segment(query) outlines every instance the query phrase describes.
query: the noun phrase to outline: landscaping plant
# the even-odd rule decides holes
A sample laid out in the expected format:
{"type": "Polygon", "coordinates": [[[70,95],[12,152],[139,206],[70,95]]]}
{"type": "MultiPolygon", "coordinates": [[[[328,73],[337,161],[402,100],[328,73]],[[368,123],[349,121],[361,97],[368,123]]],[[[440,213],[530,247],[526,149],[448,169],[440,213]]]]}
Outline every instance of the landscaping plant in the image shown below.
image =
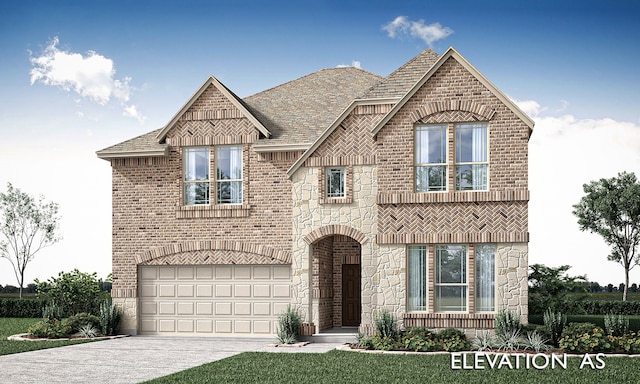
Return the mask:
{"type": "Polygon", "coordinates": [[[278,316],[278,321],[279,325],[278,326],[277,334],[279,343],[284,344],[292,344],[297,342],[299,337],[299,330],[301,323],[301,317],[298,311],[291,308],[289,305],[286,310],[278,316]]]}
{"type": "Polygon", "coordinates": [[[102,301],[100,306],[99,315],[101,331],[102,335],[116,335],[119,331],[122,318],[122,312],[121,308],[114,304],[112,302],[111,298],[102,301]]]}
{"type": "Polygon", "coordinates": [[[565,315],[559,312],[555,312],[550,309],[547,309],[544,314],[543,318],[544,324],[548,331],[551,337],[551,344],[554,346],[558,346],[558,342],[561,336],[567,320],[565,315]]]}
{"type": "Polygon", "coordinates": [[[604,318],[604,322],[605,328],[608,334],[615,336],[623,336],[629,332],[629,318],[625,316],[621,315],[607,314],[604,318]]]}
{"type": "Polygon", "coordinates": [[[376,334],[384,338],[397,339],[399,334],[398,329],[398,325],[397,320],[387,309],[383,309],[379,314],[375,316],[374,321],[375,326],[376,334]]]}

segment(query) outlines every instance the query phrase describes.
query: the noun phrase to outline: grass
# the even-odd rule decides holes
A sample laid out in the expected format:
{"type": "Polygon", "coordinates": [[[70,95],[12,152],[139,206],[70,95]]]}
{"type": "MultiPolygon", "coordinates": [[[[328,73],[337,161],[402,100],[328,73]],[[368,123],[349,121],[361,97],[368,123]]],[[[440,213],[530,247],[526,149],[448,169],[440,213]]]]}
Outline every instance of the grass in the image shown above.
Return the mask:
{"type": "Polygon", "coordinates": [[[15,334],[25,333],[30,326],[41,319],[34,318],[0,318],[0,355],[5,355],[30,351],[76,344],[91,341],[89,340],[59,341],[42,341],[38,342],[24,341],[10,341],[6,338],[15,334]]]}
{"type": "Polygon", "coordinates": [[[346,351],[333,351],[323,354],[301,353],[282,353],[248,352],[146,382],[152,384],[175,383],[291,383],[295,382],[316,383],[407,383],[411,382],[460,383],[536,383],[540,382],[587,383],[640,382],[640,358],[617,357],[604,357],[605,367],[601,370],[593,370],[587,367],[579,369],[581,358],[569,358],[566,371],[559,367],[542,370],[530,369],[519,369],[451,370],[451,355],[407,355],[358,353],[346,351]]]}

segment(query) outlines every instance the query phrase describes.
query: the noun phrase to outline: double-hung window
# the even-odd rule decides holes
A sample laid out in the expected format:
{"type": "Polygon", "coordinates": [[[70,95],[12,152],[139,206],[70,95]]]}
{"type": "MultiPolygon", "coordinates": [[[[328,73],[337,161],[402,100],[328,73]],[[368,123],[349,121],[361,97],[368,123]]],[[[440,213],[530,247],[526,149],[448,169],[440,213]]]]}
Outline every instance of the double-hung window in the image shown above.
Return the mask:
{"type": "Polygon", "coordinates": [[[221,146],[216,148],[216,155],[215,159],[216,171],[216,204],[242,204],[243,200],[242,183],[242,146],[221,146]]]}
{"type": "Polygon", "coordinates": [[[326,198],[342,198],[346,197],[345,190],[345,168],[326,168],[326,198]]]}
{"type": "Polygon", "coordinates": [[[466,246],[458,245],[437,245],[435,248],[435,308],[436,312],[446,312],[467,311],[467,250],[466,246]]]}
{"type": "Polygon", "coordinates": [[[455,124],[456,140],[456,156],[455,160],[456,164],[456,190],[487,190],[488,151],[487,148],[487,123],[465,123],[465,124],[455,124]]]}
{"type": "Polygon", "coordinates": [[[184,205],[210,204],[210,181],[209,177],[210,173],[209,158],[209,148],[204,147],[202,148],[185,148],[184,153],[184,205]]]}
{"type": "Polygon", "coordinates": [[[446,125],[431,125],[427,126],[417,126],[415,136],[415,178],[416,192],[441,191],[445,191],[447,183],[446,162],[447,162],[446,143],[446,125]]]}

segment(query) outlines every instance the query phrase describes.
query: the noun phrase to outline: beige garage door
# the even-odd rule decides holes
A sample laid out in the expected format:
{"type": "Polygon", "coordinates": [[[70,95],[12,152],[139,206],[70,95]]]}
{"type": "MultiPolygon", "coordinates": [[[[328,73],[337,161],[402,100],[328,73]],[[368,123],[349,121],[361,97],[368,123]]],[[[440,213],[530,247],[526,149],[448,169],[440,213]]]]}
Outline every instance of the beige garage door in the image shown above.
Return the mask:
{"type": "Polygon", "coordinates": [[[277,333],[277,317],[290,304],[290,288],[291,278],[289,265],[213,265],[209,266],[142,266],[139,271],[140,327],[141,334],[169,335],[226,336],[269,336],[277,333]]]}

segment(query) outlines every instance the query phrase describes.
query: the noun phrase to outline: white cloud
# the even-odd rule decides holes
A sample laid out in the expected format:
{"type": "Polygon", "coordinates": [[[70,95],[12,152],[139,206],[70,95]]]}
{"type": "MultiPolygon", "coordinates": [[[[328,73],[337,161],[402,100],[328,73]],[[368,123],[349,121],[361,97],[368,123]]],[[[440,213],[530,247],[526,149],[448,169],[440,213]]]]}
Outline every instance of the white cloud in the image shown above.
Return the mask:
{"type": "Polygon", "coordinates": [[[135,105],[131,105],[129,106],[125,106],[123,111],[123,115],[128,117],[132,117],[136,119],[141,123],[145,122],[146,117],[140,114],[140,113],[135,105]]]}
{"type": "Polygon", "coordinates": [[[387,32],[389,37],[394,38],[397,36],[406,35],[423,40],[429,47],[435,42],[441,40],[451,35],[454,31],[448,27],[444,27],[439,23],[425,24],[424,20],[415,21],[411,21],[405,16],[398,16],[392,21],[381,28],[387,32]]]}
{"type": "Polygon", "coordinates": [[[30,72],[30,81],[32,85],[38,82],[45,85],[57,87],[68,92],[75,92],[83,98],[90,100],[100,105],[106,105],[111,99],[115,99],[125,110],[124,115],[136,118],[140,122],[145,121],[134,105],[128,105],[132,91],[130,84],[131,78],[115,79],[115,70],[113,61],[93,51],[89,51],[86,55],[60,50],[57,46],[60,40],[55,36],[39,57],[30,57],[32,68],[30,72]],[[132,110],[137,112],[132,115],[132,110]]]}
{"type": "MultiPolygon", "coordinates": [[[[541,116],[535,119],[536,125],[529,143],[529,183],[531,194],[529,206],[529,230],[531,234],[529,264],[540,263],[552,266],[567,264],[572,265],[571,275],[586,274],[590,280],[603,284],[612,283],[616,285],[624,281],[623,269],[619,264],[606,260],[610,250],[599,235],[580,231],[572,207],[584,195],[583,184],[602,178],[615,177],[621,171],[635,172],[640,177],[640,124],[616,121],[612,119],[577,119],[570,114],[558,117],[541,116]]],[[[524,105],[518,103],[525,111],[528,105],[534,113],[545,110],[533,101],[527,101],[524,105]]],[[[632,270],[631,281],[637,283],[640,277],[640,268],[632,270]]]]}
{"type": "Polygon", "coordinates": [[[533,118],[537,117],[540,113],[546,110],[546,108],[542,108],[538,102],[533,100],[521,100],[523,101],[512,99],[516,103],[519,108],[529,116],[533,118]]]}
{"type": "Polygon", "coordinates": [[[361,67],[361,62],[359,61],[354,60],[351,65],[340,64],[336,66],[337,68],[354,67],[360,69],[361,67]]]}

